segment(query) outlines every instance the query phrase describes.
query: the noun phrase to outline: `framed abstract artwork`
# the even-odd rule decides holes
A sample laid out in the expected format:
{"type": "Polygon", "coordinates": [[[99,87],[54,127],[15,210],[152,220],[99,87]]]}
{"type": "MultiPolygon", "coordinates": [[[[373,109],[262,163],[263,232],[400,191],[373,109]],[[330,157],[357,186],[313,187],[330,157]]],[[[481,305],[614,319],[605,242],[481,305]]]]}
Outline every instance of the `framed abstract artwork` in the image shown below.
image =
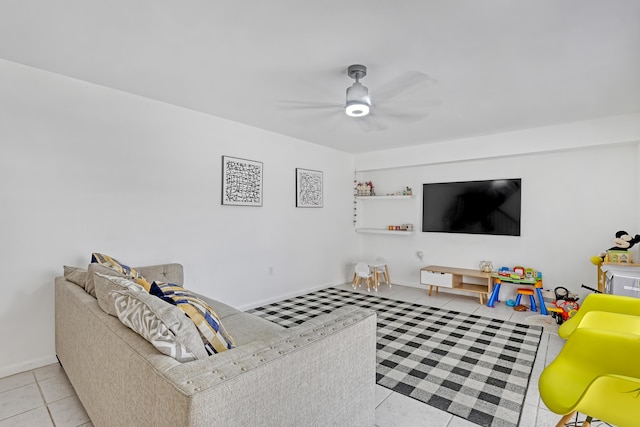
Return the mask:
{"type": "Polygon", "coordinates": [[[263,163],[261,162],[238,158],[227,156],[222,156],[222,205],[251,206],[262,206],[263,180],[263,163]]]}
{"type": "Polygon", "coordinates": [[[313,208],[319,208],[323,207],[323,173],[320,171],[296,168],[296,207],[313,208]]]}

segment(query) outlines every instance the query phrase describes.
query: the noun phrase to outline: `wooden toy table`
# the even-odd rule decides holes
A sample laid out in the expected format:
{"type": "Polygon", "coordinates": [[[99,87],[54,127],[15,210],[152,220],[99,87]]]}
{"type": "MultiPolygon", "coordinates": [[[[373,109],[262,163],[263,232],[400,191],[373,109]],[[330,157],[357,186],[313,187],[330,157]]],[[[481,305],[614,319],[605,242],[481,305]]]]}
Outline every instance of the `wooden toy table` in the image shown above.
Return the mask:
{"type": "Polygon", "coordinates": [[[536,278],[522,278],[524,279],[513,278],[506,276],[502,276],[494,272],[492,276],[494,283],[492,292],[487,304],[488,307],[494,307],[495,302],[498,301],[499,291],[502,283],[509,283],[529,286],[533,286],[539,299],[540,311],[543,316],[548,314],[542,295],[542,279],[536,278]]]}

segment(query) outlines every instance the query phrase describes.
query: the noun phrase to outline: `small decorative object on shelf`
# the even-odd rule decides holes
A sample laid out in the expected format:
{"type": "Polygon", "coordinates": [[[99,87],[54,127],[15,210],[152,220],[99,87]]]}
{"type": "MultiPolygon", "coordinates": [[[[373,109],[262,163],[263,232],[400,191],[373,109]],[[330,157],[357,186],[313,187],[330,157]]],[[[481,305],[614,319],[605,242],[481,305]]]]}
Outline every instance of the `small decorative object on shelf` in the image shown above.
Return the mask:
{"type": "Polygon", "coordinates": [[[631,253],[627,251],[609,250],[607,252],[608,261],[614,263],[631,263],[633,262],[631,253]]]}
{"type": "Polygon", "coordinates": [[[409,187],[405,187],[401,190],[393,193],[388,193],[385,195],[390,196],[412,196],[412,189],[409,187]]]}
{"type": "Polygon", "coordinates": [[[413,224],[404,224],[400,225],[390,225],[388,226],[388,230],[394,231],[414,231],[414,227],[413,224]]]}
{"type": "Polygon", "coordinates": [[[364,183],[358,182],[356,186],[357,194],[355,195],[360,196],[373,196],[375,195],[374,186],[372,182],[373,181],[369,181],[364,183]]]}
{"type": "Polygon", "coordinates": [[[480,271],[486,273],[491,273],[493,269],[493,265],[492,265],[491,261],[481,261],[479,265],[480,271]]]}

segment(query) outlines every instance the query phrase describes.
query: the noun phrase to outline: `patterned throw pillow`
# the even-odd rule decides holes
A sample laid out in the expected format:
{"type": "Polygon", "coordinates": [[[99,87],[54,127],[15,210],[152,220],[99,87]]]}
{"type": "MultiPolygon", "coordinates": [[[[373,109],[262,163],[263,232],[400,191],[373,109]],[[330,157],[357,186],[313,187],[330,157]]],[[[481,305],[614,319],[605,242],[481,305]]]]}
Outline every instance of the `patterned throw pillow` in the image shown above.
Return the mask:
{"type": "Polygon", "coordinates": [[[187,362],[208,357],[199,334],[193,323],[176,307],[166,303],[140,289],[132,288],[120,290],[110,292],[115,304],[115,309],[117,316],[123,324],[139,334],[153,345],[156,349],[180,362],[187,362]]]}
{"type": "Polygon", "coordinates": [[[199,331],[208,353],[213,354],[221,352],[235,347],[234,341],[230,334],[226,331],[219,318],[212,308],[205,302],[192,293],[178,285],[155,281],[151,284],[150,293],[165,301],[175,305],[182,310],[193,322],[199,331]]]}
{"type": "Polygon", "coordinates": [[[115,294],[111,291],[119,291],[133,288],[135,290],[146,292],[142,286],[132,281],[130,278],[107,275],[96,272],[94,274],[94,282],[96,297],[100,308],[107,313],[118,318],[115,308],[115,302],[114,298],[115,294]]]}
{"type": "Polygon", "coordinates": [[[96,263],[109,268],[127,277],[131,277],[135,282],[142,286],[145,290],[149,291],[150,287],[150,283],[138,272],[134,269],[125,264],[120,262],[114,258],[100,253],[92,253],[91,263],[96,263]]]}

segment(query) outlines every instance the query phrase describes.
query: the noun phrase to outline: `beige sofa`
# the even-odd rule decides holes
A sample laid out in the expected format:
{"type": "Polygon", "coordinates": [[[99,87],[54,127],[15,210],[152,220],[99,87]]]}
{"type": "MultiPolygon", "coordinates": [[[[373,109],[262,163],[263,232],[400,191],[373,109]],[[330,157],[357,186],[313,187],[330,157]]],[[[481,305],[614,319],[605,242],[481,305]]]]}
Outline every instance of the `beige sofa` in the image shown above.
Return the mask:
{"type": "MultiPolygon", "coordinates": [[[[55,281],[55,323],[57,356],[95,427],[96,426],[374,426],[376,317],[374,312],[360,308],[346,307],[315,318],[299,326],[287,329],[215,301],[207,300],[235,341],[237,347],[199,360],[183,363],[161,353],[146,340],[100,308],[96,299],[79,286],[59,276],[55,281]]],[[[182,266],[178,263],[138,268],[145,278],[179,284],[183,282],[182,266]]]]}

